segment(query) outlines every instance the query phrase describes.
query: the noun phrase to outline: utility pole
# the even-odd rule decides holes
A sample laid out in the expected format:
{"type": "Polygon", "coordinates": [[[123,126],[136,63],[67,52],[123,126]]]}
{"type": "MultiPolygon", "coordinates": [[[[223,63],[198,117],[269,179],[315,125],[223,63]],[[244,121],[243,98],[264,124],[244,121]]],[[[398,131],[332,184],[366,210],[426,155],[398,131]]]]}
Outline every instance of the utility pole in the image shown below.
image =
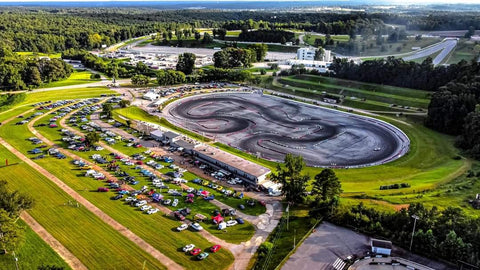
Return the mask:
{"type": "Polygon", "coordinates": [[[295,249],[296,245],[296,229],[294,229],[294,240],[293,249],[295,249]]]}
{"type": "Polygon", "coordinates": [[[287,232],[289,228],[289,204],[288,204],[286,209],[287,215],[287,232]]]}
{"type": "Polygon", "coordinates": [[[414,234],[416,225],[417,218],[418,219],[420,218],[416,215],[412,215],[412,218],[414,218],[414,224],[412,234],[410,246],[410,250],[409,248],[410,252],[412,249],[414,234]]]}

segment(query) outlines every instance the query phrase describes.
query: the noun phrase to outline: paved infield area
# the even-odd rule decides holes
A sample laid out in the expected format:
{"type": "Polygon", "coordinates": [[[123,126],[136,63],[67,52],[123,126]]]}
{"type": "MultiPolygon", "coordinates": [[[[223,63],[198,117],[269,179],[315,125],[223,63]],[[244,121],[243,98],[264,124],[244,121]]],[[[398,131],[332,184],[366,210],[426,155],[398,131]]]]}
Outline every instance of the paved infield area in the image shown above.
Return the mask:
{"type": "Polygon", "coordinates": [[[384,122],[371,118],[355,115],[258,93],[223,93],[215,94],[199,95],[179,100],[168,105],[163,112],[164,116],[171,122],[237,148],[270,160],[281,161],[287,152],[303,156],[307,164],[311,166],[351,167],[376,165],[394,160],[407,152],[409,147],[409,141],[405,134],[395,127],[384,122]]]}

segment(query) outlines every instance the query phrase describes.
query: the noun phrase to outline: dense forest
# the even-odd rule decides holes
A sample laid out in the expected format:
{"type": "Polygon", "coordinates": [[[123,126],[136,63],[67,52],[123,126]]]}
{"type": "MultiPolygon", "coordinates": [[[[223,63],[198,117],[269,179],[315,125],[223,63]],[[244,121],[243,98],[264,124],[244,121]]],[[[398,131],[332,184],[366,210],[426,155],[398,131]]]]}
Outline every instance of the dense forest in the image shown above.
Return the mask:
{"type": "Polygon", "coordinates": [[[354,206],[343,206],[339,208],[331,219],[334,222],[343,226],[353,227],[364,233],[374,236],[390,239],[395,243],[408,248],[410,242],[414,220],[411,215],[417,215],[419,219],[416,224],[414,239],[412,250],[417,253],[434,258],[442,258],[455,263],[459,260],[476,265],[480,265],[480,219],[467,216],[460,208],[449,207],[443,210],[433,207],[428,209],[421,204],[412,204],[408,207],[395,212],[381,212],[373,208],[368,208],[361,204],[354,206]]]}
{"type": "Polygon", "coordinates": [[[24,90],[38,87],[44,83],[47,83],[67,78],[73,71],[72,67],[60,59],[43,59],[22,57],[12,52],[5,48],[0,51],[0,90],[24,90]]]}
{"type": "MultiPolygon", "coordinates": [[[[367,35],[390,34],[391,29],[383,23],[405,23],[408,29],[435,30],[448,30],[447,25],[456,29],[467,29],[471,26],[480,29],[480,23],[474,14],[459,16],[449,13],[431,14],[427,16],[401,14],[353,12],[349,13],[318,13],[312,12],[292,13],[288,12],[284,13],[260,11],[245,11],[187,10],[165,11],[138,9],[44,9],[34,10],[18,8],[2,8],[0,12],[0,46],[7,46],[14,51],[59,52],[70,48],[81,49],[92,49],[111,44],[134,37],[155,33],[167,33],[182,29],[193,29],[203,27],[231,30],[266,29],[278,30],[283,29],[294,29],[319,32],[328,34],[367,35]]],[[[243,40],[250,40],[247,33],[243,40]]],[[[288,42],[290,37],[285,37],[288,42]]],[[[281,42],[275,38],[275,42],[281,42]]]]}

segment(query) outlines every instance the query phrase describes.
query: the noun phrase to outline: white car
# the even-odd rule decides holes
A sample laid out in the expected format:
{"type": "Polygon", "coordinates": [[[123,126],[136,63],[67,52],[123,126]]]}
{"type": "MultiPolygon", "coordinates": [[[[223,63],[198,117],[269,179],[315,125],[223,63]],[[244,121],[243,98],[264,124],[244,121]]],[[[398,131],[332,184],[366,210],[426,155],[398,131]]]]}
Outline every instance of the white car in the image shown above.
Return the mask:
{"type": "Polygon", "coordinates": [[[198,223],[191,223],[190,226],[197,231],[199,231],[203,230],[203,227],[198,223]]]}
{"type": "Polygon", "coordinates": [[[176,207],[178,204],[178,199],[174,199],[173,203],[172,204],[173,207],[176,207]]]}
{"type": "Polygon", "coordinates": [[[190,245],[186,245],[185,248],[184,246],[182,250],[185,252],[188,252],[194,249],[195,247],[195,245],[193,244],[188,244],[190,245]]]}
{"type": "Polygon", "coordinates": [[[147,214],[151,215],[152,214],[156,213],[160,210],[157,208],[151,208],[153,209],[149,209],[147,212],[147,214]]]}
{"type": "Polygon", "coordinates": [[[141,208],[141,211],[146,211],[151,209],[152,207],[149,205],[145,205],[141,206],[140,210],[141,208]]]}
{"type": "Polygon", "coordinates": [[[133,197],[128,197],[126,198],[125,199],[126,202],[130,202],[136,199],[133,197]]]}
{"type": "Polygon", "coordinates": [[[188,228],[188,225],[186,224],[182,224],[175,229],[178,231],[182,231],[188,228]]]}
{"type": "Polygon", "coordinates": [[[142,200],[138,202],[134,205],[137,207],[139,207],[147,204],[147,201],[146,200],[142,200]]]}
{"type": "Polygon", "coordinates": [[[226,222],[227,226],[229,227],[237,225],[239,223],[235,220],[230,220],[226,222]]]}

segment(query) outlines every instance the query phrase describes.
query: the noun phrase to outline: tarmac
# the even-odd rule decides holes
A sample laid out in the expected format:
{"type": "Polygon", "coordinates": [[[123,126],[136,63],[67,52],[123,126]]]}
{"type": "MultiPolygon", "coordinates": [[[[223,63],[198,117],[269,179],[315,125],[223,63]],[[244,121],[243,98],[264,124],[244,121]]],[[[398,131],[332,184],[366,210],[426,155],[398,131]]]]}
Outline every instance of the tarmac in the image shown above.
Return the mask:
{"type": "Polygon", "coordinates": [[[376,165],[392,161],[406,154],[409,148],[409,139],[401,130],[387,123],[373,118],[356,115],[259,93],[216,93],[196,96],[185,98],[170,104],[163,110],[163,114],[167,119],[175,124],[236,148],[268,160],[282,161],[287,153],[303,156],[308,166],[327,167],[359,167],[376,165]]]}

